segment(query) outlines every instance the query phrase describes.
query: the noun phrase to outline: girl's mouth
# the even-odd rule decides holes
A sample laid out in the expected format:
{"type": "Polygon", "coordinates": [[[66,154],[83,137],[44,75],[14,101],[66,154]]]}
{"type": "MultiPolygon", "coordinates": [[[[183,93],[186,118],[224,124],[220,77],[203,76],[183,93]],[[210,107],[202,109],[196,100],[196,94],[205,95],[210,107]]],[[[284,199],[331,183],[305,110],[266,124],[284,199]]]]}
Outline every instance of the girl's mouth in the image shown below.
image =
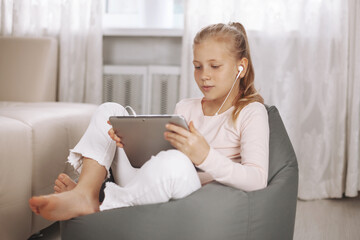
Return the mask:
{"type": "Polygon", "coordinates": [[[210,91],[214,86],[202,86],[202,89],[206,92],[210,91]]]}

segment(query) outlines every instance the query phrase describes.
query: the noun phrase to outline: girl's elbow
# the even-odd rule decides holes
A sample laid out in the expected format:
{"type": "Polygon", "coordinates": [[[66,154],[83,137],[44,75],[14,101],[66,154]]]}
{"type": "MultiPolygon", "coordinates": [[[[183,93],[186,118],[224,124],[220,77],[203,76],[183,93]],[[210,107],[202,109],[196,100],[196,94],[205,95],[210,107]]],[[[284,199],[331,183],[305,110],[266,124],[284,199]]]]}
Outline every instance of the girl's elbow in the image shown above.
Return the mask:
{"type": "Polygon", "coordinates": [[[259,190],[263,189],[267,187],[268,179],[268,175],[263,169],[259,169],[259,179],[258,183],[257,190],[259,190]]]}
{"type": "Polygon", "coordinates": [[[256,191],[264,189],[267,187],[267,176],[268,175],[264,174],[259,175],[261,176],[257,181],[255,180],[254,179],[253,184],[252,184],[247,187],[248,188],[243,190],[250,192],[251,191],[256,191]]]}
{"type": "Polygon", "coordinates": [[[249,187],[246,191],[250,192],[252,191],[256,191],[264,189],[267,187],[267,183],[263,184],[265,183],[257,183],[259,184],[255,184],[249,187]]]}

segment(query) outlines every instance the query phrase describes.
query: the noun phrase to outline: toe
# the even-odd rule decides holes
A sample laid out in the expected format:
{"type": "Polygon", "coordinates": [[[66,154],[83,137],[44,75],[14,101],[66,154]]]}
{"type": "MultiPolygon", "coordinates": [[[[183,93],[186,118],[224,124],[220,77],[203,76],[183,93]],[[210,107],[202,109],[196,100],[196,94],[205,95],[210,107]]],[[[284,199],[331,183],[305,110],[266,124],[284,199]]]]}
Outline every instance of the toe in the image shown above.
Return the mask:
{"type": "Polygon", "coordinates": [[[39,213],[39,208],[40,208],[48,204],[48,200],[47,198],[43,196],[38,196],[40,197],[34,197],[30,198],[29,203],[30,207],[35,213],[39,213]]]}
{"type": "Polygon", "coordinates": [[[34,213],[39,214],[39,210],[36,206],[32,205],[32,202],[30,198],[29,203],[29,205],[31,209],[34,213]]]}
{"type": "Polygon", "coordinates": [[[61,193],[62,191],[58,186],[54,186],[54,189],[55,193],[61,193]]]}
{"type": "Polygon", "coordinates": [[[58,179],[56,179],[55,182],[55,186],[62,190],[65,190],[66,189],[66,185],[61,181],[58,179]]]}
{"type": "Polygon", "coordinates": [[[76,183],[67,175],[63,173],[59,175],[60,179],[60,180],[64,185],[70,189],[74,188],[76,185],[76,183]]]}

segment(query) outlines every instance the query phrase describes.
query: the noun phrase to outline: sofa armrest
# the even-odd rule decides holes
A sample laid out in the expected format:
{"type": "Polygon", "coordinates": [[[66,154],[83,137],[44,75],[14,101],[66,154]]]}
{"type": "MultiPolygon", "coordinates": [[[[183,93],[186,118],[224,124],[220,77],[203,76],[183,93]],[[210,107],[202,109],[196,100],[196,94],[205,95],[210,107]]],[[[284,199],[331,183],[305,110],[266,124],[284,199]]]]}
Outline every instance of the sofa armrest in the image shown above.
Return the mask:
{"type": "Polygon", "coordinates": [[[28,200],[31,196],[31,179],[32,159],[31,138],[32,136],[31,127],[18,120],[6,117],[0,115],[0,190],[0,239],[26,239],[31,232],[31,222],[32,214],[28,204],[28,200]]]}

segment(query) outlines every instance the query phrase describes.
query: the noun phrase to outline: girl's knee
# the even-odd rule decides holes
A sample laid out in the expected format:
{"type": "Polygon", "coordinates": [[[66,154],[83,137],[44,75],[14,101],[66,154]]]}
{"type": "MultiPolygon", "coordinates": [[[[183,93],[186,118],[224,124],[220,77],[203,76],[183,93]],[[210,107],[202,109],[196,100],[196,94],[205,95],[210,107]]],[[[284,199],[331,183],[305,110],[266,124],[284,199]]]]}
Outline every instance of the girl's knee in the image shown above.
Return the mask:
{"type": "Polygon", "coordinates": [[[191,161],[186,155],[181,152],[177,150],[166,150],[168,151],[163,151],[158,154],[155,158],[155,162],[156,160],[158,166],[161,169],[163,173],[167,173],[173,176],[173,177],[180,176],[178,177],[183,177],[189,174],[193,174],[196,173],[195,167],[191,161]]]}
{"type": "Polygon", "coordinates": [[[128,114],[125,108],[120,104],[113,102],[107,102],[100,105],[99,104],[98,111],[100,112],[104,112],[109,114],[110,115],[117,115],[119,116],[128,115],[128,114]]]}
{"type": "Polygon", "coordinates": [[[200,181],[194,166],[190,159],[184,154],[177,150],[170,150],[166,151],[163,151],[158,154],[149,161],[143,166],[144,173],[146,172],[150,180],[149,181],[161,182],[161,186],[165,189],[164,190],[170,198],[178,199],[187,196],[201,187],[200,181]]]}
{"type": "Polygon", "coordinates": [[[177,150],[169,150],[165,152],[164,157],[165,164],[164,170],[169,174],[165,174],[165,176],[168,176],[169,180],[172,190],[172,195],[171,193],[172,198],[177,199],[182,198],[187,196],[193,192],[201,188],[201,183],[195,168],[191,161],[186,155],[181,152],[177,150]]]}

